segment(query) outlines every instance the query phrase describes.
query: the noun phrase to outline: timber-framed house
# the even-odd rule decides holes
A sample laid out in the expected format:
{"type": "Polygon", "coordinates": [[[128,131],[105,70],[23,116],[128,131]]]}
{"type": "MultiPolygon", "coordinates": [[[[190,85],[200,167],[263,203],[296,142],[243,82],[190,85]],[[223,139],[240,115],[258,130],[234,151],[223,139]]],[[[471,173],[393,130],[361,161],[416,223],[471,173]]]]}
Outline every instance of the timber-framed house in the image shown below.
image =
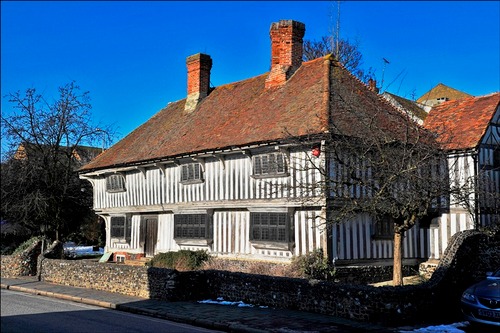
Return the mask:
{"type": "MultiPolygon", "coordinates": [[[[106,252],[112,252],[115,256],[138,257],[182,249],[203,250],[220,257],[282,261],[322,248],[330,257],[342,260],[392,260],[392,242],[389,230],[376,229],[373,217],[361,213],[358,219],[327,229],[323,224],[327,201],[324,192],[313,184],[323,178],[320,170],[325,169],[325,154],[322,136],[331,129],[332,94],[347,84],[349,89],[344,89],[345,99],[354,101],[349,108],[367,115],[373,109],[395,109],[375,92],[356,78],[329,55],[303,63],[302,46],[306,26],[298,21],[282,20],[271,25],[271,68],[269,72],[245,80],[216,87],[209,86],[213,59],[207,54],[196,54],[187,58],[187,95],[185,99],[170,103],[142,125],[81,169],[80,176],[90,181],[94,190],[94,209],[106,222],[106,252]],[[297,145],[295,138],[309,138],[297,145]],[[306,168],[306,163],[315,164],[319,168],[306,168]]],[[[429,229],[417,226],[407,232],[403,245],[405,260],[425,261],[430,256],[429,229]]],[[[344,126],[357,126],[345,119],[344,126]]]]}

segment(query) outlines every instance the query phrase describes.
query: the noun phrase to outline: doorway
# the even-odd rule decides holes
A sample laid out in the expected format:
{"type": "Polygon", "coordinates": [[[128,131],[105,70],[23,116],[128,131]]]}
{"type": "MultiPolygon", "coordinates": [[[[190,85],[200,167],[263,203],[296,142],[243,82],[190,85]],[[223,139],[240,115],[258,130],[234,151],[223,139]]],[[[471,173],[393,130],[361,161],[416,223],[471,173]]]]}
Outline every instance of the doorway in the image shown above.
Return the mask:
{"type": "Polygon", "coordinates": [[[146,257],[152,257],[155,255],[155,251],[157,242],[158,222],[158,218],[155,216],[143,216],[141,220],[141,243],[143,243],[144,252],[146,257]]]}

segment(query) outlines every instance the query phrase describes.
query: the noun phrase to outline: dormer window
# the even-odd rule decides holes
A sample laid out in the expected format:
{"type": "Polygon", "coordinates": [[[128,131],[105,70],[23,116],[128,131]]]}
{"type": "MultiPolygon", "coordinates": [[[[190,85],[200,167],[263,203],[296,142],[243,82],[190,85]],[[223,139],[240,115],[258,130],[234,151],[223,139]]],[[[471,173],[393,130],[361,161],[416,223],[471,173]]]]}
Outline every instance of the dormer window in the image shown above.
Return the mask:
{"type": "Polygon", "coordinates": [[[253,161],[253,176],[263,178],[263,177],[282,176],[286,176],[287,174],[286,162],[284,154],[280,152],[275,153],[261,154],[252,157],[253,161]]]}
{"type": "Polygon", "coordinates": [[[126,191],[125,181],[125,177],[123,175],[119,174],[114,174],[106,177],[106,191],[109,192],[113,193],[118,192],[122,192],[126,191]]]}
{"type": "Polygon", "coordinates": [[[203,182],[203,170],[200,163],[192,163],[188,164],[185,164],[181,166],[181,183],[185,184],[194,183],[198,183],[203,182]]]}

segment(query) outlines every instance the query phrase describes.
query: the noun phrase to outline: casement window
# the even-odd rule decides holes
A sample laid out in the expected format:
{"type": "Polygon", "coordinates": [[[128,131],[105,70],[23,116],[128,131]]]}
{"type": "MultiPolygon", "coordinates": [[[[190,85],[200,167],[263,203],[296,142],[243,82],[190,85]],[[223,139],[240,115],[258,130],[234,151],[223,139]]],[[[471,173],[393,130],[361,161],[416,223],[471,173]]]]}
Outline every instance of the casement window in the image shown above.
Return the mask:
{"type": "Polygon", "coordinates": [[[378,217],[375,223],[374,238],[377,239],[393,239],[394,235],[394,220],[390,217],[388,216],[378,217]]]}
{"type": "Polygon", "coordinates": [[[250,241],[258,241],[281,242],[286,243],[290,241],[290,227],[289,216],[287,213],[267,212],[250,212],[250,241]]]}
{"type": "Polygon", "coordinates": [[[203,182],[203,170],[200,163],[191,163],[189,164],[185,164],[181,166],[181,182],[184,183],[194,183],[203,182]]]}
{"type": "Polygon", "coordinates": [[[111,230],[110,234],[111,238],[115,238],[127,243],[130,243],[131,237],[131,219],[126,216],[111,216],[111,230]]]}
{"type": "Polygon", "coordinates": [[[175,214],[174,217],[174,238],[179,239],[211,239],[212,237],[211,233],[210,216],[206,214],[175,214]]]}
{"type": "Polygon", "coordinates": [[[279,152],[274,153],[262,154],[252,157],[253,163],[253,175],[257,177],[279,176],[287,174],[286,161],[284,154],[279,152]]]}
{"type": "Polygon", "coordinates": [[[114,174],[106,177],[106,191],[111,193],[116,192],[123,192],[126,190],[125,181],[125,177],[122,175],[118,174],[114,174]]]}

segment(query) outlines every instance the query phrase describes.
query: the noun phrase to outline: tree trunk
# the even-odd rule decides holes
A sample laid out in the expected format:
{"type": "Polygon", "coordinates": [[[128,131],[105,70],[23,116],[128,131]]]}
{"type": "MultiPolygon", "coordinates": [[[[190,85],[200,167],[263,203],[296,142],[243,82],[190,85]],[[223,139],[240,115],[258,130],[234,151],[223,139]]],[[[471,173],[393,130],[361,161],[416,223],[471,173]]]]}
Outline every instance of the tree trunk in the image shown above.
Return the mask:
{"type": "Polygon", "coordinates": [[[402,286],[403,284],[402,259],[402,247],[403,233],[399,233],[395,232],[394,235],[394,251],[393,274],[393,286],[402,286]]]}

